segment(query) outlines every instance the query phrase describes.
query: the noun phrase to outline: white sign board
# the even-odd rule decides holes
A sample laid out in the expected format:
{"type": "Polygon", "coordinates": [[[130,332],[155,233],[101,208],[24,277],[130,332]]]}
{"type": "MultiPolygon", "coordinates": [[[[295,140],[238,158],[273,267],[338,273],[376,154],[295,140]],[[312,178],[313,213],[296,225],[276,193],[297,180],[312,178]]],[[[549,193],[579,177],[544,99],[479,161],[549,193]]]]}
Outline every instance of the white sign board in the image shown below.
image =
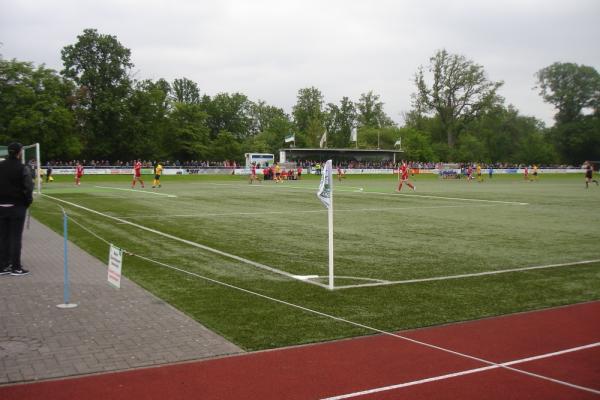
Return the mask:
{"type": "Polygon", "coordinates": [[[122,263],[122,250],[116,247],[111,244],[109,255],[108,268],[108,282],[116,288],[120,288],[121,275],[122,263]]]}

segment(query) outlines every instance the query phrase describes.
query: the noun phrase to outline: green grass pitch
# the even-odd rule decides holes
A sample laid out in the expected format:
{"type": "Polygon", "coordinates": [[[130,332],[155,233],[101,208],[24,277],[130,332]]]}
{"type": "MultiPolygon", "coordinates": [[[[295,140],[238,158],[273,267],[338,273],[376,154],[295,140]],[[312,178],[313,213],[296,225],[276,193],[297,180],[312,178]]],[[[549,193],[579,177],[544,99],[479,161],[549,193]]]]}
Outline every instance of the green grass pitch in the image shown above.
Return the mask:
{"type": "Polygon", "coordinates": [[[44,194],[105,214],[99,214],[43,196],[35,198],[32,215],[58,232],[62,229],[60,205],[64,207],[74,222],[70,224],[69,239],[106,263],[109,246],[78,226],[75,221],[125,250],[198,275],[194,276],[131,256],[124,258],[124,275],[248,351],[342,338],[373,333],[367,330],[199,278],[206,277],[273,298],[386,331],[414,328],[592,300],[600,298],[600,187],[585,188],[583,175],[565,176],[542,174],[538,182],[525,182],[521,176],[496,176],[481,183],[461,180],[441,181],[433,176],[420,175],[413,178],[418,191],[413,192],[405,186],[400,194],[394,193],[397,182],[393,176],[349,176],[342,182],[334,181],[335,291],[286,276],[319,275],[315,282],[327,284],[327,212],[316,196],[317,176],[277,184],[270,182],[250,185],[244,176],[163,176],[161,189],[151,189],[148,180],[144,191],[130,191],[130,176],[84,176],[81,187],[75,187],[71,176],[57,176],[55,182],[43,185],[44,194]],[[131,225],[126,221],[238,257],[234,259],[131,225]],[[497,271],[580,262],[586,263],[485,275],[497,271]],[[258,263],[281,273],[260,268],[250,263],[258,263]],[[453,280],[437,278],[467,275],[453,280]],[[424,279],[434,280],[408,283],[401,282],[424,279]]]}

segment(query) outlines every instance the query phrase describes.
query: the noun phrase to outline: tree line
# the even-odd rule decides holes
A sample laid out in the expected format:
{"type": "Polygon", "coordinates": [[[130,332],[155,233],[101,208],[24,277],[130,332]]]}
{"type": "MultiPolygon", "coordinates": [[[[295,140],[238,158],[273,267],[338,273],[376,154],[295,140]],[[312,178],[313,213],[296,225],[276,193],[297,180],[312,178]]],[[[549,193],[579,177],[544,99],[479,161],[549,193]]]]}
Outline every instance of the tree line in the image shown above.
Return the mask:
{"type": "Polygon", "coordinates": [[[184,77],[169,82],[165,80],[137,80],[132,78],[131,52],[114,37],[86,28],[73,44],[61,49],[63,68],[60,72],[24,61],[0,59],[0,144],[15,141],[26,143],[41,142],[44,160],[94,159],[115,161],[133,159],[241,161],[245,152],[277,153],[287,136],[294,135],[296,147],[318,147],[323,134],[327,131],[327,148],[354,147],[392,149],[400,138],[406,159],[418,161],[467,161],[552,164],[563,163],[577,164],[600,156],[600,74],[592,67],[570,63],[555,63],[539,70],[536,75],[536,86],[542,98],[556,108],[555,124],[548,128],[539,119],[523,115],[497,93],[504,83],[489,80],[483,67],[461,55],[439,50],[431,58],[428,65],[418,67],[414,77],[415,91],[411,95],[412,109],[404,114],[404,126],[399,126],[384,112],[381,97],[372,91],[363,93],[356,102],[345,96],[337,103],[325,103],[322,92],[314,87],[300,89],[290,116],[283,109],[260,100],[252,101],[243,93],[202,94],[197,83],[184,77]],[[358,143],[351,142],[354,127],[358,132],[358,143]]]}

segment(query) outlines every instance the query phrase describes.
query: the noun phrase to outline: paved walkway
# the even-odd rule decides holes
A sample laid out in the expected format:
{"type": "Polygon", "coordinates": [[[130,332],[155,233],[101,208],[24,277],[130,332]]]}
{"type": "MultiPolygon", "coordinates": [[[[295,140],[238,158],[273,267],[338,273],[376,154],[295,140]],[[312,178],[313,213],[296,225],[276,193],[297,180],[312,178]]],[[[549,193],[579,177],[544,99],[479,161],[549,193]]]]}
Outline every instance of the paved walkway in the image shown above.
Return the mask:
{"type": "Polygon", "coordinates": [[[0,276],[0,384],[119,370],[240,353],[241,349],[212,332],[124,277],[119,291],[107,283],[107,266],[70,243],[69,256],[71,291],[71,302],[79,305],[75,309],[60,309],[55,306],[63,302],[63,238],[32,218],[29,230],[24,232],[23,264],[31,273],[23,277],[0,276]]]}

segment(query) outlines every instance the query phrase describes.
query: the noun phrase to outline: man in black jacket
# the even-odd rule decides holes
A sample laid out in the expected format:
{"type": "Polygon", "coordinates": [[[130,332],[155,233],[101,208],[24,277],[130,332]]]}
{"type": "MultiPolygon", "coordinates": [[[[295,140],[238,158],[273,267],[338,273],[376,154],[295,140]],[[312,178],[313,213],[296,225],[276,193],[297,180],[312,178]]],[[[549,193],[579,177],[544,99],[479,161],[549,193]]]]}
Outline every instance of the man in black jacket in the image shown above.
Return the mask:
{"type": "Polygon", "coordinates": [[[11,143],[8,147],[8,159],[0,162],[0,275],[10,274],[14,276],[20,276],[30,273],[21,266],[21,259],[22,236],[26,215],[26,211],[32,202],[33,182],[30,168],[22,163],[22,145],[18,143],[11,143]]]}

